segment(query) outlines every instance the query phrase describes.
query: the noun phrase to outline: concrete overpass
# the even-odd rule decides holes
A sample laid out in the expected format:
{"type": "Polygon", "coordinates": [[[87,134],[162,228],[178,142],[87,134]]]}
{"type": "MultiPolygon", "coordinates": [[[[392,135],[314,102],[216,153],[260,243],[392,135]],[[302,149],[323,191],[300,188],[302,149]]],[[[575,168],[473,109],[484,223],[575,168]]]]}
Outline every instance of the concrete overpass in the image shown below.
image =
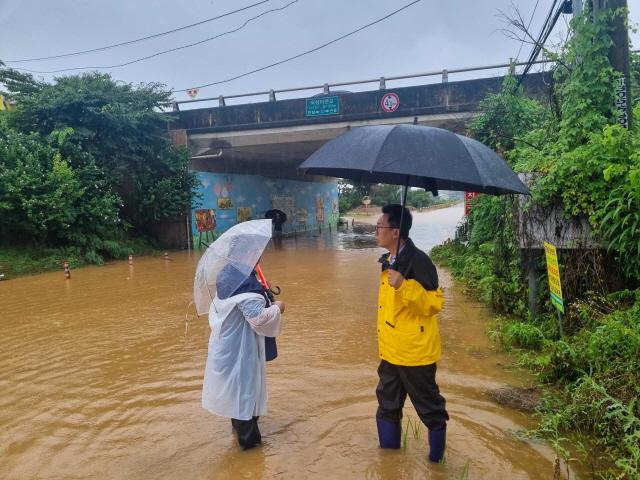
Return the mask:
{"type": "MultiPolygon", "coordinates": [[[[311,97],[277,101],[272,91],[270,101],[237,105],[224,105],[225,99],[221,97],[217,107],[178,111],[169,127],[172,138],[176,144],[189,146],[192,153],[192,169],[202,171],[267,175],[274,170],[289,178],[299,178],[295,168],[325,142],[351,128],[364,125],[414,123],[444,128],[463,134],[468,121],[476,115],[479,102],[489,93],[500,91],[504,76],[478,79],[350,93],[342,91],[331,92],[327,86],[325,92],[311,97]],[[382,100],[390,100],[387,107],[383,107],[382,100]]],[[[544,72],[528,75],[524,83],[525,94],[542,99],[548,95],[550,76],[544,72]]]]}
{"type": "MultiPolygon", "coordinates": [[[[192,101],[176,104],[168,127],[174,144],[188,146],[192,154],[190,168],[197,172],[200,182],[198,203],[194,205],[187,229],[194,238],[196,247],[203,234],[203,228],[220,232],[239,222],[253,218],[262,218],[269,209],[279,209],[287,214],[284,232],[305,230],[336,222],[338,215],[338,191],[334,179],[302,175],[296,167],[324,143],[351,128],[367,125],[405,123],[415,123],[444,128],[464,134],[467,123],[477,114],[478,105],[489,92],[500,92],[504,77],[497,77],[451,82],[444,75],[441,83],[387,89],[384,79],[379,80],[379,89],[361,92],[331,91],[329,84],[322,87],[322,93],[304,98],[276,100],[276,91],[261,92],[269,97],[266,102],[226,105],[226,98],[216,98],[219,106],[180,111],[180,106],[192,101]]],[[[542,99],[548,95],[550,79],[546,73],[528,75],[524,83],[525,94],[542,99]]],[[[205,231],[205,241],[211,241],[210,234],[205,231]]]]}

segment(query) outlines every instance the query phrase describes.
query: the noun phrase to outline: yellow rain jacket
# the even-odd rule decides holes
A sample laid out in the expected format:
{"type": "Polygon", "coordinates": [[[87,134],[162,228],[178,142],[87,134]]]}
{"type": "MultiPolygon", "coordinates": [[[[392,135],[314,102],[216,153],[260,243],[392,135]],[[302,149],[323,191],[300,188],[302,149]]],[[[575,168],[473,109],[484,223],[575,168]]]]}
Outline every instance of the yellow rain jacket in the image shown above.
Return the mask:
{"type": "Polygon", "coordinates": [[[380,359],[396,365],[407,366],[429,365],[438,361],[441,355],[441,344],[436,314],[441,310],[443,302],[442,292],[438,287],[437,272],[429,257],[415,246],[408,238],[392,268],[398,271],[406,278],[397,290],[388,283],[389,254],[383,255],[380,260],[382,264],[378,300],[378,318],[377,322],[379,353],[380,359]]]}

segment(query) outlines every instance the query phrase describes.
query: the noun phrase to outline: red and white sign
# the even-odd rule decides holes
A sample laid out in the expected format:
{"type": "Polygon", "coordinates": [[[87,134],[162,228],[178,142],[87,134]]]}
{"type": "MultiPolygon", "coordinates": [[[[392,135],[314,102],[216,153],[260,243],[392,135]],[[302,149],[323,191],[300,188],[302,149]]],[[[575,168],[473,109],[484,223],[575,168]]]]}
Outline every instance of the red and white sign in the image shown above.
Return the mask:
{"type": "Polygon", "coordinates": [[[464,214],[466,216],[469,214],[475,198],[477,198],[480,194],[481,193],[473,192],[465,192],[464,199],[465,197],[464,214]]]}
{"type": "Polygon", "coordinates": [[[382,98],[380,103],[381,107],[385,112],[390,113],[394,112],[399,107],[400,103],[399,96],[395,93],[386,93],[382,98]]]}

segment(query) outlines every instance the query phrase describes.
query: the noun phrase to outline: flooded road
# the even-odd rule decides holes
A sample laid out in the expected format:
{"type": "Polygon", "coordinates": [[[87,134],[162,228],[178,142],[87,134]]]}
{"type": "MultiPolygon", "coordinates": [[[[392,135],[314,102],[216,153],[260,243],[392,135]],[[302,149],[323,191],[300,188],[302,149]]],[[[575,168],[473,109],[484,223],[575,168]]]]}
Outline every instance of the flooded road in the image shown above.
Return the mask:
{"type": "MultiPolygon", "coordinates": [[[[285,328],[278,340],[279,357],[268,366],[269,414],[260,420],[264,447],[241,453],[235,444],[228,419],[214,417],[199,406],[209,333],[206,317],[195,317],[189,302],[198,253],[173,252],[170,259],[136,258],[132,267],[125,262],[73,271],[71,281],[65,281],[62,271],[0,282],[0,479],[92,479],[115,478],[148,479],[303,478],[458,479],[467,464],[471,479],[551,479],[554,455],[546,445],[518,440],[511,432],[532,426],[529,416],[491,403],[485,390],[506,385],[527,386],[531,380],[520,371],[504,367],[510,360],[493,350],[484,332],[488,311],[466,297],[445,271],[439,271],[447,302],[440,316],[444,355],[438,367],[438,380],[450,414],[446,465],[430,465],[426,460],[426,430],[409,434],[405,451],[380,451],[375,426],[377,367],[376,318],[377,258],[383,251],[372,246],[372,237],[335,234],[285,240],[281,249],[270,248],[261,262],[269,280],[283,289],[280,298],[287,303],[285,328]]],[[[441,241],[446,227],[451,234],[461,214],[461,206],[420,215],[413,232],[417,244],[425,249],[441,241]]],[[[416,422],[417,416],[408,401],[404,416],[416,422]]]]}

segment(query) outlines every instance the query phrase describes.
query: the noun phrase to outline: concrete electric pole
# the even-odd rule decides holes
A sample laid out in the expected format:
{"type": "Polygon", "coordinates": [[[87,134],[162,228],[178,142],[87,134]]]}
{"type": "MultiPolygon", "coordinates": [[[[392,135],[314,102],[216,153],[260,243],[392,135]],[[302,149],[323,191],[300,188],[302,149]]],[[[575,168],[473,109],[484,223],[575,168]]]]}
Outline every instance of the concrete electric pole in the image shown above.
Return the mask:
{"type": "MultiPolygon", "coordinates": [[[[610,50],[609,55],[609,59],[612,66],[618,74],[616,78],[615,91],[616,96],[615,100],[616,122],[626,128],[631,128],[632,118],[632,114],[631,103],[629,99],[630,76],[629,55],[629,42],[627,26],[628,7],[627,0],[589,0],[593,13],[604,9],[619,10],[621,13],[612,18],[612,37],[614,44],[610,50]]],[[[580,13],[576,9],[576,4],[580,4],[578,8],[582,9],[582,0],[573,0],[574,4],[574,14],[580,13]]]]}
{"type": "Polygon", "coordinates": [[[627,27],[628,11],[627,0],[609,0],[607,6],[614,10],[619,9],[621,13],[613,18],[613,31],[612,36],[614,44],[609,53],[609,58],[613,67],[620,74],[616,79],[616,104],[617,120],[619,124],[631,129],[632,115],[631,102],[629,98],[630,90],[630,61],[629,57],[630,53],[628,31],[627,27]]]}

